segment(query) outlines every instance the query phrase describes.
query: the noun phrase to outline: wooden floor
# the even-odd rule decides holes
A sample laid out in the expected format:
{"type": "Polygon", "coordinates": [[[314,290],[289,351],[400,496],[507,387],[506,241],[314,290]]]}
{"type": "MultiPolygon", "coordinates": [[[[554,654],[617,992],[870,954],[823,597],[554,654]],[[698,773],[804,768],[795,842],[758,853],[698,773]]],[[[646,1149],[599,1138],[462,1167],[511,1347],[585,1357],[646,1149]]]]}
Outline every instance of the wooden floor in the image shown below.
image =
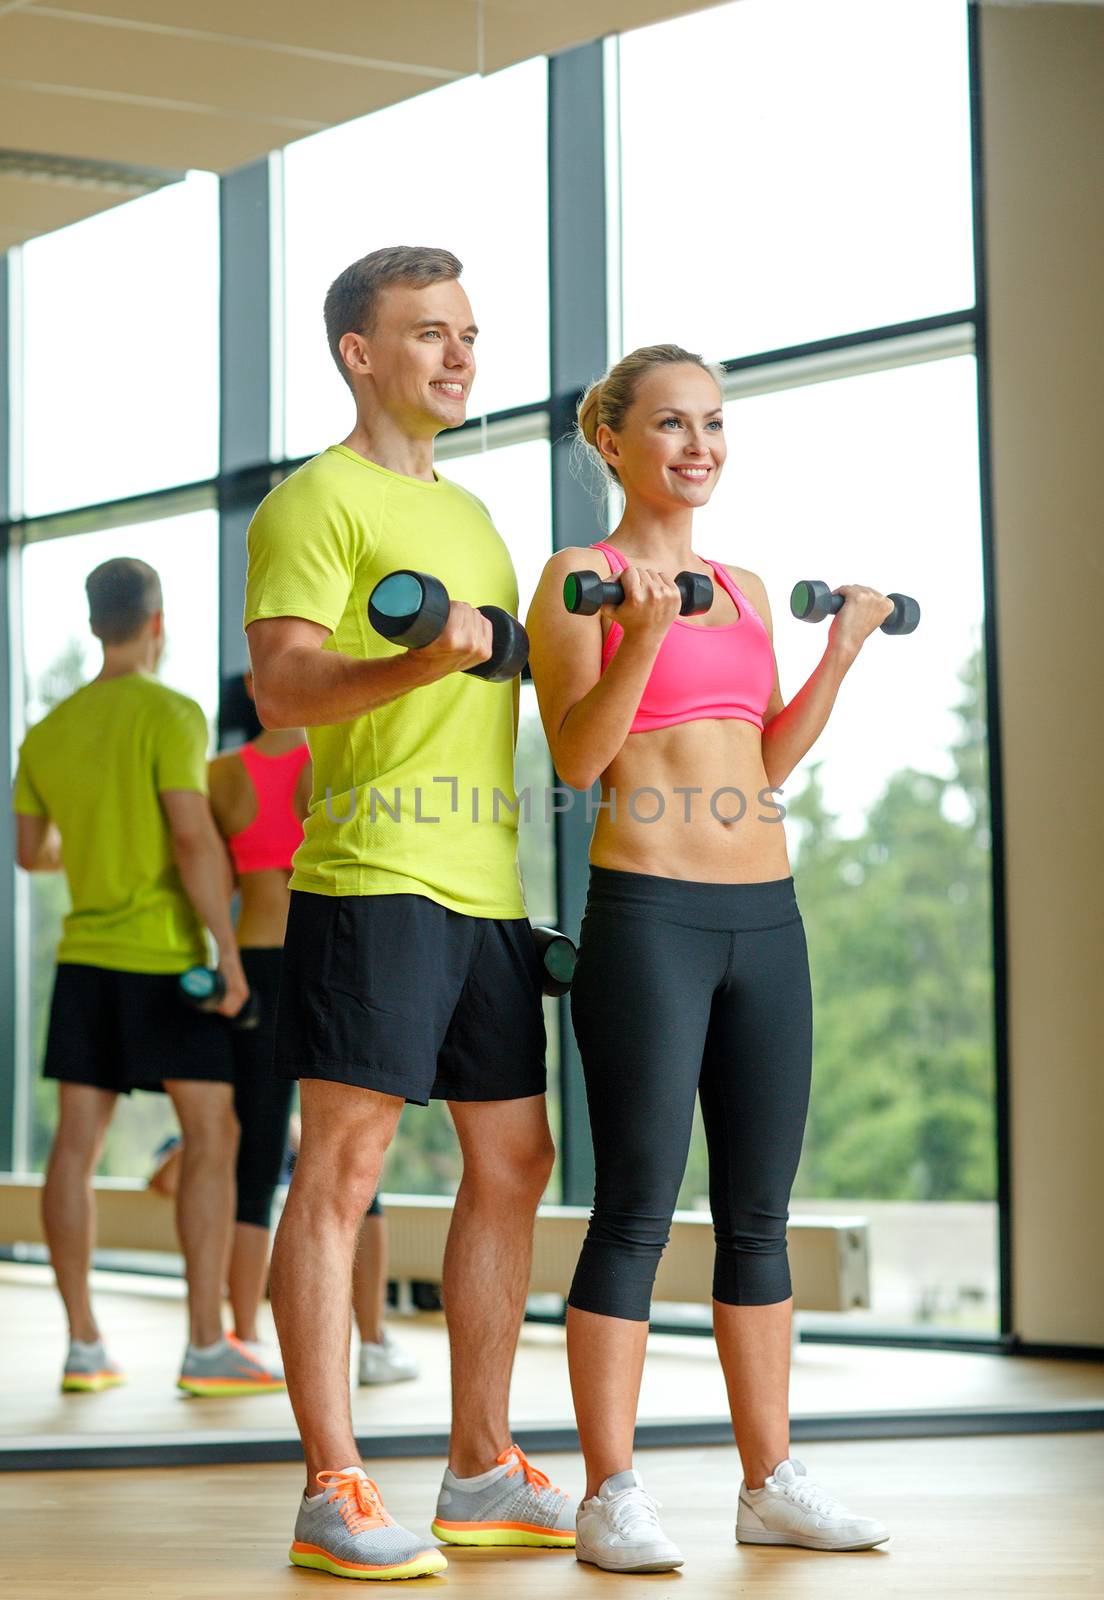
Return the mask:
{"type": "MultiPolygon", "coordinates": [[[[839,1554],[735,1546],[732,1533],[740,1467],[732,1449],[642,1452],[637,1463],[663,1506],[663,1524],[684,1551],[681,1573],[634,1577],[603,1574],[563,1552],[511,1550],[450,1552],[448,1574],[402,1586],[402,1594],[430,1591],[515,1600],[594,1600],[598,1595],[637,1600],[677,1597],[723,1600],[1098,1600],[1104,1593],[1104,1448],[1098,1435],[1040,1436],[815,1445],[805,1453],[810,1470],[857,1509],[882,1517],[894,1535],[888,1545],[869,1553],[839,1554]]],[[[335,1579],[285,1564],[302,1469],[282,1465],[13,1475],[0,1483],[6,1531],[0,1546],[0,1594],[10,1600],[304,1600],[346,1592],[335,1579]]],[[[381,1483],[392,1514],[413,1530],[427,1530],[439,1481],[439,1461],[388,1462],[381,1483]]],[[[545,1456],[540,1462],[567,1491],[578,1493],[581,1463],[573,1456],[545,1456]]]]}
{"type": "MultiPolygon", "coordinates": [[[[185,1334],[179,1282],[97,1274],[97,1305],[111,1348],[130,1376],[125,1387],[96,1395],[61,1395],[58,1387],[65,1346],[61,1309],[47,1269],[0,1263],[0,1438],[7,1442],[146,1433],[172,1435],[229,1430],[264,1436],[289,1436],[294,1430],[286,1395],[190,1400],[174,1388],[185,1334]]],[[[809,1344],[795,1350],[790,1406],[795,1416],[965,1408],[1060,1408],[1104,1406],[1104,1365],[967,1354],[809,1344]]],[[[393,1322],[395,1335],[421,1362],[422,1374],[416,1382],[354,1391],[354,1418],[360,1433],[411,1427],[431,1431],[446,1427],[449,1409],[447,1347],[442,1318],[427,1316],[393,1322]]],[[[651,1340],[642,1396],[641,1420],[723,1417],[727,1412],[723,1382],[711,1339],[664,1335],[651,1340]]],[[[572,1414],[561,1328],[525,1325],[515,1370],[513,1408],[514,1425],[570,1422],[572,1414]]]]}

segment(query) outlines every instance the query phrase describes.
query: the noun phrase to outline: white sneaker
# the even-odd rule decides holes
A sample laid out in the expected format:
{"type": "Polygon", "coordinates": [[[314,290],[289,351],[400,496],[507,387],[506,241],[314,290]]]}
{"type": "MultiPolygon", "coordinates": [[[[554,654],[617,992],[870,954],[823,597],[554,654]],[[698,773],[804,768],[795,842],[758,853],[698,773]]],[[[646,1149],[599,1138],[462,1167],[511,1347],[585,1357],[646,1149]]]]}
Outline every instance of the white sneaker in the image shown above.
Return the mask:
{"type": "Polygon", "coordinates": [[[580,1503],[576,1517],[576,1558],[609,1571],[631,1573],[667,1571],[682,1566],[683,1558],[676,1545],[666,1537],[657,1518],[658,1503],[645,1492],[640,1474],[631,1469],[614,1474],[601,1485],[597,1495],[580,1503]]]}
{"type": "Polygon", "coordinates": [[[888,1530],[875,1519],[854,1514],[808,1477],[805,1466],[793,1458],[779,1464],[761,1489],[750,1490],[741,1482],[736,1537],[740,1543],[791,1545],[824,1550],[857,1550],[879,1545],[890,1537],[888,1530]]]}
{"type": "Polygon", "coordinates": [[[358,1367],[358,1385],[384,1384],[414,1379],[420,1374],[417,1362],[394,1342],[389,1332],[385,1328],[381,1343],[361,1342],[358,1367]]]}

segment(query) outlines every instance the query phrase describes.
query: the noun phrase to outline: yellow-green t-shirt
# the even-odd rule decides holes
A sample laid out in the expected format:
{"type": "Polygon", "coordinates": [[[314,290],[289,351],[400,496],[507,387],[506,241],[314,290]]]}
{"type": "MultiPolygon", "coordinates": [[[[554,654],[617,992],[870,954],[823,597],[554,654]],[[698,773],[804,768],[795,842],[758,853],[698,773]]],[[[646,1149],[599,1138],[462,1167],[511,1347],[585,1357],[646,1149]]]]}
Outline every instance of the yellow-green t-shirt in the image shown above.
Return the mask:
{"type": "MultiPolygon", "coordinates": [[[[347,723],[307,729],[315,783],[302,842],[293,859],[292,889],[337,896],[414,893],[469,916],[507,918],[525,915],[517,859],[517,800],[513,778],[519,683],[494,684],[457,671],[347,723]]],[[[373,630],[368,618],[368,597],[378,580],[402,567],[438,577],[452,599],[476,605],[493,604],[516,614],[519,593],[509,553],[480,501],[447,479],[425,481],[393,473],[338,444],[314,458],[274,489],[259,506],[250,526],[245,624],[274,617],[301,617],[331,630],[323,648],[359,659],[383,660],[402,651],[373,630]]]]}
{"type": "Polygon", "coordinates": [[[15,812],[52,818],[61,833],[63,863],[72,902],[58,950],[58,961],[140,973],[176,973],[207,959],[206,939],[176,868],[171,833],[158,795],[165,790],[206,791],[207,723],[199,705],[141,671],[83,686],[28,732],[21,748],[14,792],[15,812]]]}

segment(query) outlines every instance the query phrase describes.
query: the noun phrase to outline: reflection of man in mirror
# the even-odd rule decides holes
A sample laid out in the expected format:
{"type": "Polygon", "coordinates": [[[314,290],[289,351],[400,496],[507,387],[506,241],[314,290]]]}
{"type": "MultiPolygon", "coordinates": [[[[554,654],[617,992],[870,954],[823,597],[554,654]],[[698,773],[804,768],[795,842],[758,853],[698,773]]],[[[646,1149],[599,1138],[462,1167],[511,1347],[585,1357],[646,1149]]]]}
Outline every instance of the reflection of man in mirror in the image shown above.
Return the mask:
{"type": "Polygon", "coordinates": [[[306,726],[314,765],[314,793],[294,866],[278,1015],[277,1070],[301,1081],[302,1147],[274,1249],[271,1292],[289,1386],[307,1462],[307,1491],[299,1510],[291,1560],[342,1575],[415,1576],[442,1569],[441,1552],[393,1524],[359,1462],[350,1416],[348,1366],[350,1271],[359,1228],[405,1102],[447,1099],[465,1162],[442,1272],[454,1395],[451,1448],[433,1531],[448,1543],[574,1545],[568,1502],[510,1441],[507,1391],[528,1286],[533,1217],[554,1161],[546,1110],[540,967],[525,915],[517,863],[517,810],[489,805],[496,788],[513,801],[519,681],[487,682],[465,671],[491,657],[492,627],[476,606],[493,605],[516,615],[518,589],[510,557],[483,504],[433,470],[433,438],[463,423],[475,371],[476,328],[456,258],[440,248],[379,249],[346,269],[330,287],[324,308],[331,352],[357,406],[354,430],[282,482],[260,506],[250,530],[246,615],[258,711],[267,728],[306,726]],[[377,583],[400,568],[434,576],[452,598],[438,636],[422,648],[403,649],[371,628],[367,603],[377,583]],[[487,800],[473,822],[469,789],[487,800]]]}
{"type": "Polygon", "coordinates": [[[206,928],[216,942],[226,992],[217,1010],[231,1016],[248,995],[229,915],[225,855],[210,814],[206,789],[207,722],[200,707],[153,676],[165,643],[161,586],[157,573],[142,560],[120,557],[98,566],[86,580],[91,629],[104,648],[100,674],[58,704],[28,733],[21,750],[14,797],[19,865],[30,872],[65,872],[72,903],[60,941],[43,1071],[58,1082],[59,1113],[43,1193],[44,1228],[71,1335],[62,1388],[95,1391],[124,1381],[107,1352],[90,1300],[88,1278],[95,1227],[91,1181],[119,1095],[140,1088],[168,1093],[188,1146],[176,1207],[189,1291],[189,1337],[179,1385],[200,1393],[232,1384],[236,1393],[281,1386],[221,1329],[222,1258],[233,1209],[233,1160],[237,1133],[232,1106],[232,1062],[226,1026],[217,1016],[184,1007],[178,992],[178,975],[207,959],[206,928]]]}

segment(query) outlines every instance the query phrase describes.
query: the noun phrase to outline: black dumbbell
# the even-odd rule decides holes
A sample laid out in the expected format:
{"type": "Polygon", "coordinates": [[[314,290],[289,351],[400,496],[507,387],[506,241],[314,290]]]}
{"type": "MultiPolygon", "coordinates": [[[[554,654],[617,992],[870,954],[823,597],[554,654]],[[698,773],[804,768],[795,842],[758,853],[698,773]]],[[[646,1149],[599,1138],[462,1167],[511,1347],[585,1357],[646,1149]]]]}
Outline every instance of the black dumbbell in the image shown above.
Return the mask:
{"type": "Polygon", "coordinates": [[[567,936],[556,930],[545,927],[533,927],[532,932],[542,964],[543,972],[542,986],[544,994],[555,997],[565,995],[570,989],[578,953],[575,944],[567,936]]]}
{"type": "MultiPolygon", "coordinates": [[[[797,619],[812,622],[820,622],[828,616],[839,612],[845,602],[845,597],[831,591],[825,583],[813,580],[800,582],[794,586],[790,599],[791,612],[797,619]]],[[[913,632],[920,621],[920,607],[916,600],[906,595],[891,593],[885,597],[894,602],[894,611],[880,626],[882,631],[891,635],[903,635],[913,632]]]]}
{"type": "MultiPolygon", "coordinates": [[[[375,585],[368,603],[369,619],[374,629],[387,639],[410,649],[424,648],[438,638],[449,618],[450,600],[444,585],[428,574],[400,568],[375,585]]],[[[493,682],[505,682],[520,674],[528,659],[529,641],[524,628],[516,618],[497,606],[487,605],[476,608],[490,621],[492,628],[492,653],[488,660],[463,670],[468,674],[493,682]]]]}
{"type": "MultiPolygon", "coordinates": [[[[625,599],[622,582],[618,579],[604,580],[594,571],[577,571],[568,574],[564,583],[564,602],[568,611],[574,614],[593,615],[604,605],[620,605],[625,599]]],[[[684,616],[709,612],[713,599],[713,584],[709,575],[685,571],[678,574],[674,581],[682,598],[680,615],[684,616]]]]}
{"type": "MultiPolygon", "coordinates": [[[[181,1000],[195,1009],[212,1012],[226,995],[226,981],[221,971],[203,966],[195,966],[182,973],[178,980],[178,990],[181,1000]]],[[[257,1028],[261,1020],[258,996],[252,991],[241,1009],[233,1016],[226,1019],[232,1027],[245,1031],[257,1028]]]]}

